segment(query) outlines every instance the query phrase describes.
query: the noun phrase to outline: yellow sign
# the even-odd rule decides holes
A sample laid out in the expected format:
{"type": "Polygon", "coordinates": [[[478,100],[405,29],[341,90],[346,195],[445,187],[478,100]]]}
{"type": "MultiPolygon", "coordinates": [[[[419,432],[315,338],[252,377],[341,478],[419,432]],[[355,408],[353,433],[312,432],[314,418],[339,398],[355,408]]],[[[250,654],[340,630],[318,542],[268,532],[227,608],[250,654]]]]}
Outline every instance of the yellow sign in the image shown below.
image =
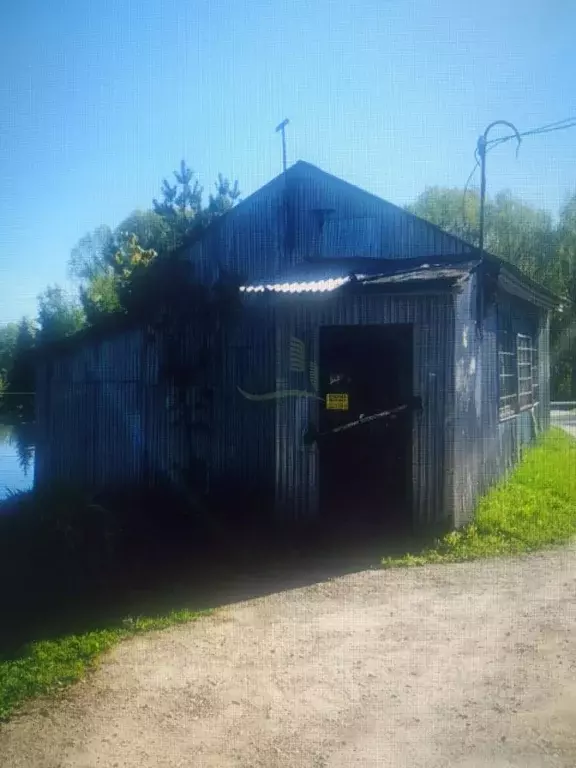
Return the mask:
{"type": "Polygon", "coordinates": [[[349,407],[349,399],[347,393],[331,393],[326,395],[326,408],[330,410],[334,410],[347,411],[349,407]]]}

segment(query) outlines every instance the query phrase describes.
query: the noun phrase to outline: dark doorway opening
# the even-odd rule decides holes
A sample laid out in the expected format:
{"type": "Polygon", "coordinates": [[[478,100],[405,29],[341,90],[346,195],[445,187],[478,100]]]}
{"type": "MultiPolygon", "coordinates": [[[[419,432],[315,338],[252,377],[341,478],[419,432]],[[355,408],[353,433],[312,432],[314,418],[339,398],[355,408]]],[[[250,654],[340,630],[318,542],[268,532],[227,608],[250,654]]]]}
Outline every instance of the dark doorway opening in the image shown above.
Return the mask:
{"type": "Polygon", "coordinates": [[[320,328],[320,387],[324,403],[320,405],[319,431],[320,511],[325,522],[347,531],[373,529],[392,534],[410,533],[412,523],[411,504],[413,360],[413,334],[411,325],[365,326],[333,326],[320,328]],[[378,417],[364,422],[365,418],[396,409],[405,404],[407,409],[391,416],[378,417]],[[358,421],[355,426],[341,429],[358,421]]]}

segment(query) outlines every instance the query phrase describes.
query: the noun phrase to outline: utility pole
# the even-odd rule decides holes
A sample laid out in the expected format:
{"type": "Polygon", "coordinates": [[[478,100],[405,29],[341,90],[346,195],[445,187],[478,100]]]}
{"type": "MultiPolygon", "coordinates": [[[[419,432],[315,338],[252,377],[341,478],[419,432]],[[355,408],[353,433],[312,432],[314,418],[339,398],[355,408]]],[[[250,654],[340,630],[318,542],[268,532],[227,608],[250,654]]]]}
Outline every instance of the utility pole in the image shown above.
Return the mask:
{"type": "Polygon", "coordinates": [[[521,138],[517,128],[510,122],[503,120],[497,120],[488,125],[483,134],[478,140],[477,147],[477,152],[481,169],[480,211],[480,220],[479,245],[480,257],[482,257],[484,246],[485,212],[486,180],[486,163],[487,137],[491,129],[497,125],[506,125],[515,133],[517,140],[517,153],[520,146],[521,138]]]}
{"type": "Polygon", "coordinates": [[[285,131],[286,126],[289,124],[289,118],[285,118],[275,129],[276,133],[281,132],[282,136],[282,146],[283,168],[283,172],[286,172],[287,166],[286,142],[285,131]]]}

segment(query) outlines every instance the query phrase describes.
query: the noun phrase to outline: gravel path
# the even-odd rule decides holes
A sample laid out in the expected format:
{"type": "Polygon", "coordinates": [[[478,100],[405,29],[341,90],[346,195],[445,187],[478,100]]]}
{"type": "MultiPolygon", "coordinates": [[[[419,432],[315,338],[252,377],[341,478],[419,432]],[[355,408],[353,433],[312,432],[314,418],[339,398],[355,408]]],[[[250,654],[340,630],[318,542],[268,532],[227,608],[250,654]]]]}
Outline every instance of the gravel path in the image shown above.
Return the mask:
{"type": "Polygon", "coordinates": [[[512,560],[390,571],[368,571],[228,607],[196,623],[140,637],[117,646],[88,681],[71,689],[61,701],[36,703],[0,731],[0,765],[12,768],[213,768],[297,768],[392,767],[517,768],[575,767],[576,759],[576,549],[571,547],[512,560]]]}

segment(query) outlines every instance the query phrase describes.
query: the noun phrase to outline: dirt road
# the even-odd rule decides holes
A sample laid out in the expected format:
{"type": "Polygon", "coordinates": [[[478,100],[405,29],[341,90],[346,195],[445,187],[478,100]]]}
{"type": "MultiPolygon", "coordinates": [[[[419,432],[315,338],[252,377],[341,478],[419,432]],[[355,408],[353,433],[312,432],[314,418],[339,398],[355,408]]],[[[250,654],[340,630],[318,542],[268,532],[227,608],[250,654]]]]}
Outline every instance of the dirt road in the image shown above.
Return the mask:
{"type": "Polygon", "coordinates": [[[576,549],[569,548],[518,559],[399,571],[370,571],[232,606],[198,623],[137,638],[117,647],[88,681],[73,688],[61,702],[39,702],[0,731],[0,765],[12,768],[208,768],[383,767],[521,768],[574,767],[576,763],[576,549]]]}

